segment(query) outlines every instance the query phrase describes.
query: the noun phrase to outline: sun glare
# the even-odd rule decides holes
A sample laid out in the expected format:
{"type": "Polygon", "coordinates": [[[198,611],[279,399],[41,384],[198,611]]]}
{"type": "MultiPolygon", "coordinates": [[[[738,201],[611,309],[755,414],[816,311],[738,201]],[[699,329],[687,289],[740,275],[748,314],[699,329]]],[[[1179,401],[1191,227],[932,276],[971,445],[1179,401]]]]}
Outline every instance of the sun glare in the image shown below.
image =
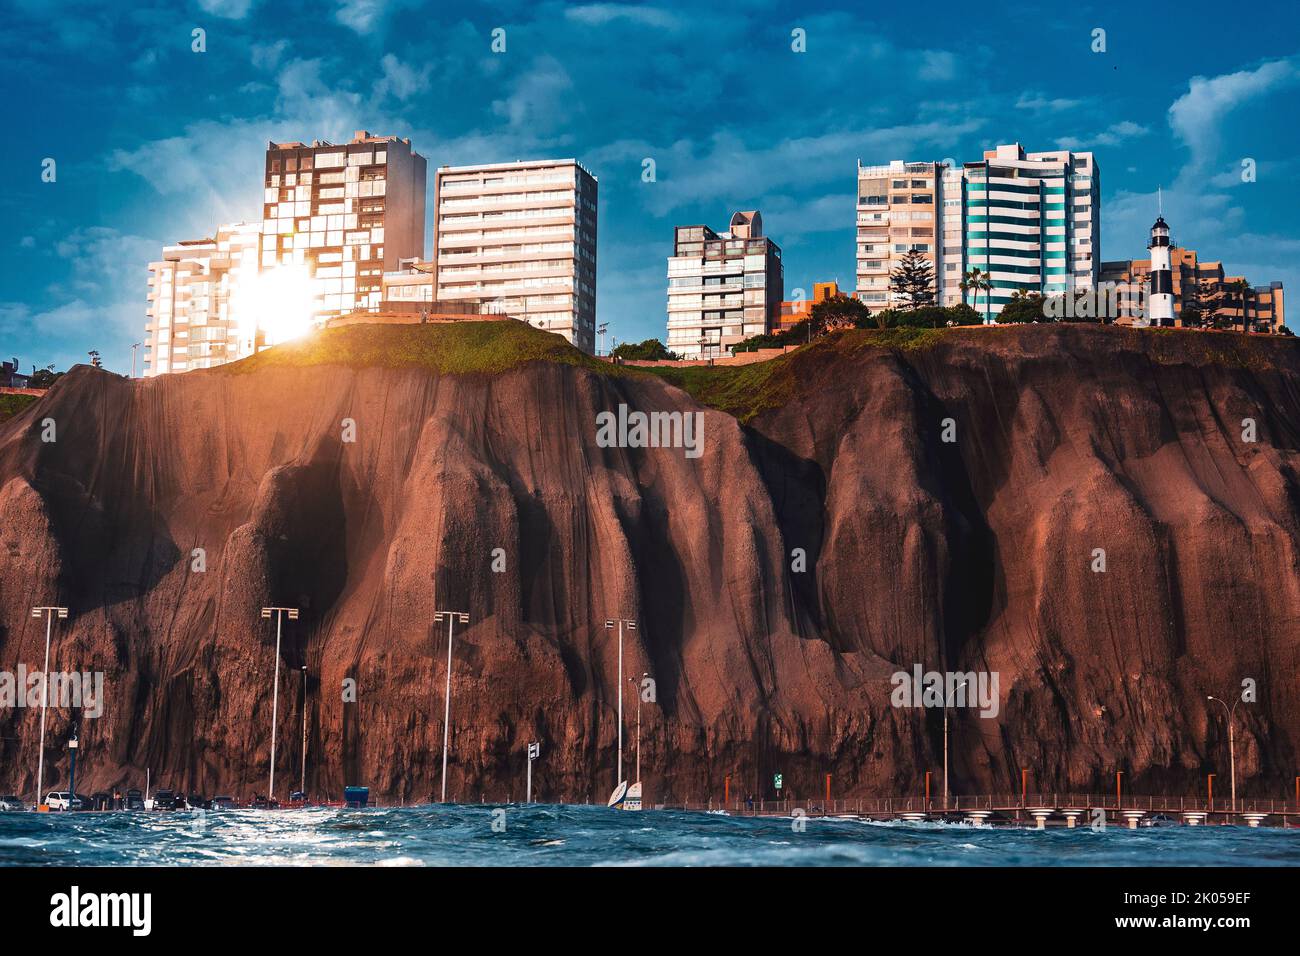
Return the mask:
{"type": "Polygon", "coordinates": [[[305,267],[296,265],[284,265],[252,275],[242,281],[237,296],[237,309],[240,325],[246,338],[252,339],[257,329],[264,333],[266,345],[274,345],[300,337],[312,329],[314,305],[310,277],[305,267]]]}

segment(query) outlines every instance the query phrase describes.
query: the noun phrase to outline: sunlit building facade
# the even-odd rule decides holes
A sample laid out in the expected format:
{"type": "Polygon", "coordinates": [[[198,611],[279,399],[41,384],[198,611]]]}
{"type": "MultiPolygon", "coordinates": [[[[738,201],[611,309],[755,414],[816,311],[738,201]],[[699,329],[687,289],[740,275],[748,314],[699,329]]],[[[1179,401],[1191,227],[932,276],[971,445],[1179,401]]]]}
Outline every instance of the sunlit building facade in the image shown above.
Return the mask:
{"type": "Polygon", "coordinates": [[[379,310],[382,298],[382,276],[406,259],[423,259],[424,247],[427,164],[425,158],[412,150],[409,139],[373,135],[361,129],[348,143],[269,143],[266,152],[260,270],[285,270],[286,280],[271,298],[285,300],[310,296],[310,311],[315,321],[351,312],[379,310]]]}
{"type": "Polygon", "coordinates": [[[936,303],[948,307],[967,301],[991,322],[1019,290],[1043,295],[1095,288],[1100,268],[1100,174],[1092,153],[1062,150],[1030,153],[1014,142],[985,152],[983,159],[956,167],[947,163],[893,161],[886,165],[858,166],[857,225],[857,295],[874,311],[898,305],[889,278],[909,252],[919,252],[933,265],[936,303]],[[977,268],[993,288],[979,291],[962,287],[967,272],[977,268]]]}
{"type": "Polygon", "coordinates": [[[758,211],[744,211],[733,214],[728,231],[718,233],[704,225],[678,226],[675,230],[673,255],[668,259],[667,348],[686,359],[716,358],[727,354],[728,347],[751,337],[771,332],[779,325],[781,305],[784,295],[784,269],[779,245],[763,234],[762,216],[758,211]]]}
{"type": "Polygon", "coordinates": [[[253,353],[260,342],[251,324],[241,317],[240,284],[258,272],[261,222],[221,225],[213,237],[177,243],[164,248],[161,260],[150,262],[142,374],[149,376],[212,367],[253,353]]]}
{"type": "Polygon", "coordinates": [[[438,168],[435,175],[434,279],[427,296],[440,303],[476,303],[486,312],[511,315],[542,329],[560,334],[584,352],[595,351],[598,186],[596,178],[574,158],[438,168]]]}

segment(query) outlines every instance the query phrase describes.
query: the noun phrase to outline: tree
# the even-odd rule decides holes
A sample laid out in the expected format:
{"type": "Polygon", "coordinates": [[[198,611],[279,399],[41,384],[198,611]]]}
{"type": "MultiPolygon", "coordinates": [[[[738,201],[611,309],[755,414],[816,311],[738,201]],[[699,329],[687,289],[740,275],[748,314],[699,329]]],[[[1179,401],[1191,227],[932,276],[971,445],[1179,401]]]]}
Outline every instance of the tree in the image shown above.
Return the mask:
{"type": "Polygon", "coordinates": [[[1013,295],[1008,303],[1002,310],[999,316],[999,321],[1003,323],[1026,323],[1043,321],[1043,297],[1035,293],[1031,293],[1023,289],[1018,289],[1013,295]]]}
{"type": "Polygon", "coordinates": [[[896,297],[901,297],[910,309],[932,304],[935,298],[934,287],[935,282],[932,264],[921,252],[914,248],[907,252],[900,264],[890,275],[890,288],[896,297]]]}
{"type": "Polygon", "coordinates": [[[614,348],[611,354],[615,359],[630,360],[654,361],[661,360],[678,360],[680,356],[669,350],[660,340],[653,338],[637,343],[623,343],[614,348]]]}
{"type": "Polygon", "coordinates": [[[840,294],[822,299],[813,305],[810,316],[813,335],[819,335],[825,332],[851,328],[867,328],[872,314],[868,307],[857,297],[840,294]]]}
{"type": "Polygon", "coordinates": [[[973,266],[965,273],[959,286],[964,293],[972,293],[977,311],[979,303],[979,293],[982,291],[986,293],[986,308],[987,310],[988,299],[987,295],[993,287],[988,274],[973,266]]]}
{"type": "Polygon", "coordinates": [[[28,387],[36,389],[47,389],[53,385],[64,373],[54,371],[55,365],[51,364],[46,367],[38,369],[34,366],[32,375],[28,378],[28,387]]]}

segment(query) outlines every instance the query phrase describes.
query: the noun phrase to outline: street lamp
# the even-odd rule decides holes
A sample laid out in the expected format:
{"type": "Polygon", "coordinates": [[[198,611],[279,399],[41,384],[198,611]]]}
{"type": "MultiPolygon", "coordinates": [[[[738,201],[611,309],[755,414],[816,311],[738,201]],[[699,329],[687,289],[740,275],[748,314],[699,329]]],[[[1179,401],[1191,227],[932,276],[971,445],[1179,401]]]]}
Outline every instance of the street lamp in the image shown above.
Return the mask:
{"type": "Polygon", "coordinates": [[[943,713],[943,799],[944,810],[948,809],[949,797],[949,775],[948,771],[949,759],[949,728],[948,709],[951,705],[952,698],[958,689],[964,688],[970,682],[968,678],[955,685],[945,698],[943,713]]]}
{"type": "Polygon", "coordinates": [[[307,757],[307,686],[308,668],[304,663],[301,668],[302,680],[301,684],[302,710],[302,737],[301,760],[300,793],[304,804],[306,803],[305,784],[305,776],[307,757]]]}
{"type": "Polygon", "coordinates": [[[445,694],[444,727],[442,759],[441,790],[440,802],[446,803],[446,789],[449,736],[453,627],[456,620],[465,625],[469,620],[469,613],[459,611],[435,611],[434,622],[448,621],[448,639],[447,668],[445,694]]]}
{"type": "Polygon", "coordinates": [[[623,689],[623,632],[625,625],[628,631],[636,630],[637,626],[635,620],[626,619],[606,620],[605,629],[613,629],[617,624],[618,634],[618,684],[619,688],[618,705],[618,750],[616,787],[623,782],[622,765],[623,689]]]}
{"type": "MultiPolygon", "coordinates": [[[[636,762],[636,771],[635,780],[639,782],[641,778],[641,709],[642,697],[639,688],[636,695],[637,699],[636,762]]],[[[643,672],[640,682],[634,677],[627,678],[627,682],[638,688],[648,677],[648,673],[643,672]]]]}
{"type": "Polygon", "coordinates": [[[297,620],[299,616],[299,608],[277,607],[262,607],[261,612],[262,619],[270,619],[274,611],[276,618],[276,642],[273,695],[272,732],[271,744],[269,778],[267,798],[267,807],[269,810],[274,797],[274,783],[277,736],[278,701],[278,681],[283,617],[287,614],[290,620],[297,620]]]}
{"type": "Polygon", "coordinates": [[[1242,701],[1236,700],[1231,708],[1222,700],[1210,694],[1206,700],[1216,701],[1223,706],[1228,717],[1229,742],[1230,746],[1231,794],[1231,809],[1235,814],[1236,806],[1235,750],[1233,723],[1236,706],[1242,701]]]}
{"type": "Polygon", "coordinates": [[[42,804],[44,741],[49,688],[49,661],[52,630],[52,621],[55,615],[62,620],[68,617],[68,607],[41,606],[32,608],[32,617],[38,619],[45,615],[47,626],[47,632],[45,646],[44,669],[42,673],[42,703],[38,757],[38,773],[36,806],[42,804]]]}

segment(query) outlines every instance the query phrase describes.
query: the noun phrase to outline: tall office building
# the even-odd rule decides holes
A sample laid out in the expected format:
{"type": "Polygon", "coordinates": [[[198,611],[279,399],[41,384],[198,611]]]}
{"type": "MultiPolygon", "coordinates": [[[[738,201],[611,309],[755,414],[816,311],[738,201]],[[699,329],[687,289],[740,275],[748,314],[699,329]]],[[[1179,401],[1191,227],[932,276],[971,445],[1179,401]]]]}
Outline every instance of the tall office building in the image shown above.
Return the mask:
{"type": "Polygon", "coordinates": [[[259,343],[245,311],[241,316],[239,290],[240,282],[258,272],[261,223],[238,223],[220,226],[214,237],[180,242],[164,248],[162,258],[149,264],[149,283],[142,374],[149,376],[215,366],[253,353],[259,343]]]}
{"type": "Polygon", "coordinates": [[[355,311],[376,311],[381,304],[383,272],[396,269],[401,259],[423,259],[427,168],[426,159],[413,151],[409,140],[391,136],[374,136],[364,130],[356,132],[349,143],[337,145],[317,140],[308,145],[299,142],[269,143],[266,155],[261,270],[281,270],[301,274],[313,300],[312,311],[318,320],[355,311]]]}
{"type": "Polygon", "coordinates": [[[667,348],[687,359],[719,357],[726,354],[727,347],[751,337],[772,331],[779,323],[784,290],[784,273],[780,247],[763,233],[761,214],[757,211],[742,211],[732,215],[729,231],[718,233],[703,225],[676,227],[673,256],[668,259],[667,348]]]}
{"type": "Polygon", "coordinates": [[[966,301],[991,322],[1019,289],[1044,295],[1094,287],[1098,279],[1100,242],[1099,172],[1092,154],[1063,151],[1028,153],[1017,143],[986,151],[982,160],[954,168],[942,163],[892,162],[888,165],[858,167],[858,296],[875,311],[895,304],[888,277],[909,250],[923,252],[935,268],[937,302],[948,307],[966,301]],[[993,288],[986,292],[961,289],[965,274],[975,267],[987,276],[993,288]]]}
{"type": "Polygon", "coordinates": [[[435,174],[434,286],[431,299],[440,303],[473,302],[561,335],[577,347],[591,354],[595,344],[598,185],[596,178],[575,159],[438,168],[435,174]]]}

